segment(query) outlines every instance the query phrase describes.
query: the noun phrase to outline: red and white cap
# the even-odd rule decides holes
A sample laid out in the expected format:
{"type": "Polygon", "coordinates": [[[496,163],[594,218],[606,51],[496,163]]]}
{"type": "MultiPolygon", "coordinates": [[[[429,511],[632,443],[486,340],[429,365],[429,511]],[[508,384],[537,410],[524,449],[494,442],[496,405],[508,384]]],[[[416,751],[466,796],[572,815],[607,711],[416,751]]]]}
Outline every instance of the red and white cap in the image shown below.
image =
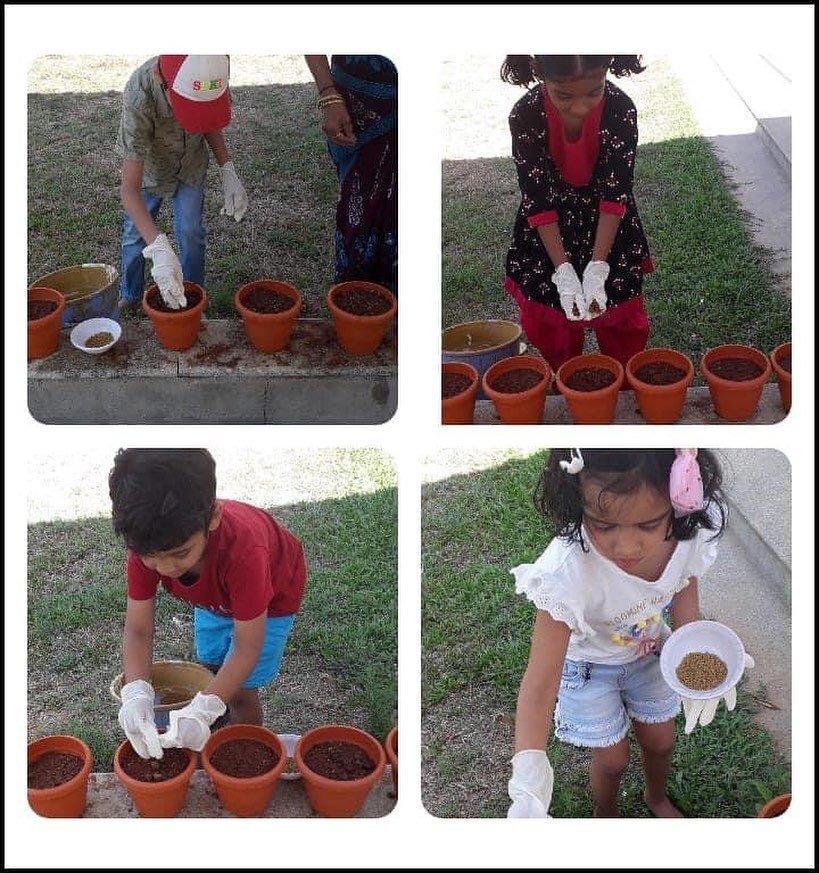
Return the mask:
{"type": "Polygon", "coordinates": [[[229,73],[229,55],[159,55],[160,71],[166,86],[166,92],[175,118],[186,131],[194,133],[206,133],[220,130],[229,124],[231,116],[231,101],[228,87],[229,73]]]}

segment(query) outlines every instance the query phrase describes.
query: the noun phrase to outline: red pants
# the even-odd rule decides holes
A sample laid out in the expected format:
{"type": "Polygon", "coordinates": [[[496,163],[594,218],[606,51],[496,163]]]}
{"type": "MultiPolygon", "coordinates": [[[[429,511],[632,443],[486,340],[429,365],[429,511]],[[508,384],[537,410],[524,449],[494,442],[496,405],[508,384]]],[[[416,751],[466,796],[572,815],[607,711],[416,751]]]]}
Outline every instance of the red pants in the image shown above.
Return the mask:
{"type": "Polygon", "coordinates": [[[582,353],[586,329],[594,329],[601,352],[618,360],[624,367],[629,358],[646,347],[650,329],[648,318],[644,310],[642,296],[633,298],[609,309],[595,319],[587,321],[569,321],[562,311],[541,303],[527,299],[518,285],[511,279],[507,277],[504,284],[505,289],[519,305],[521,326],[530,342],[537,348],[555,372],[565,361],[582,353]]]}

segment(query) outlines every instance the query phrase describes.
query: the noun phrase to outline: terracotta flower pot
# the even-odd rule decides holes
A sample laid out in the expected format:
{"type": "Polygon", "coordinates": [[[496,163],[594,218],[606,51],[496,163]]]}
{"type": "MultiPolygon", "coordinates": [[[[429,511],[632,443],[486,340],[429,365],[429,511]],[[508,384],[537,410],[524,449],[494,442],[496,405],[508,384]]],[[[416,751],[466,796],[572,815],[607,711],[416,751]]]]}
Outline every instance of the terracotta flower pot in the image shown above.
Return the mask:
{"type": "Polygon", "coordinates": [[[791,794],[784,794],[773,798],[765,804],[759,811],[757,817],[761,818],[776,817],[780,816],[789,808],[791,800],[791,794]]]}
{"type": "Polygon", "coordinates": [[[388,734],[384,742],[384,746],[387,759],[391,767],[392,780],[394,793],[397,795],[398,787],[398,732],[397,727],[393,727],[388,734]]]}
{"type": "Polygon", "coordinates": [[[706,351],[700,362],[701,373],[708,385],[715,411],[719,417],[732,421],[743,421],[749,419],[756,411],[763,387],[771,375],[771,365],[767,356],[756,349],[745,345],[722,345],[706,351]],[[712,369],[715,364],[729,358],[756,363],[761,370],[760,376],[744,381],[736,381],[724,378],[714,373],[712,369]]]}
{"type": "Polygon", "coordinates": [[[148,304],[148,296],[157,286],[152,284],[146,289],[143,296],[142,305],[143,310],[150,319],[155,332],[162,346],[169,350],[180,351],[188,349],[196,343],[201,325],[202,314],[207,305],[207,296],[204,288],[193,282],[185,281],[184,286],[186,291],[197,290],[201,293],[201,299],[197,304],[185,310],[164,312],[155,309],[148,304]]]}
{"type": "Polygon", "coordinates": [[[770,358],[772,367],[776,375],[782,404],[785,411],[789,411],[791,406],[791,372],[783,367],[780,362],[783,357],[791,355],[792,346],[791,342],[786,342],[776,347],[771,353],[770,358]]]}
{"type": "Polygon", "coordinates": [[[349,353],[355,355],[364,355],[373,353],[381,343],[388,327],[394,318],[397,310],[397,303],[391,292],[386,288],[375,283],[360,281],[342,282],[332,287],[326,296],[338,342],[349,353]],[[377,315],[356,315],[339,308],[335,301],[339,294],[353,290],[361,290],[369,292],[388,301],[390,305],[389,310],[377,315]]]}
{"type": "Polygon", "coordinates": [[[302,307],[302,299],[298,290],[293,286],[285,282],[270,280],[259,280],[242,285],[235,293],[234,304],[242,319],[249,341],[254,348],[265,353],[273,353],[283,350],[289,344],[293,327],[302,307]],[[290,308],[282,312],[258,312],[245,305],[249,294],[259,290],[272,292],[289,298],[294,302],[290,308]]]}
{"type": "Polygon", "coordinates": [[[58,349],[63,315],[66,306],[64,297],[59,291],[45,287],[33,287],[28,290],[28,302],[34,301],[53,302],[57,304],[57,308],[46,316],[28,322],[28,360],[44,358],[54,353],[58,349]]]}
{"type": "Polygon", "coordinates": [[[313,729],[304,733],[296,745],[295,754],[296,764],[301,774],[311,807],[318,815],[326,817],[353,817],[362,807],[372,789],[382,776],[386,763],[386,756],[383,746],[371,735],[357,728],[339,725],[330,725],[313,729]],[[325,742],[347,742],[359,746],[375,764],[373,772],[362,778],[344,781],[327,778],[312,771],[303,758],[314,746],[325,742]]]}
{"type": "Polygon", "coordinates": [[[52,735],[28,743],[28,764],[30,765],[47,753],[55,753],[73,755],[82,759],[82,768],[73,778],[55,787],[38,789],[28,788],[28,801],[32,809],[40,816],[52,818],[68,818],[81,817],[86,806],[88,781],[92,766],[92,754],[88,746],[82,741],[74,737],[65,735],[52,735]]]}
{"type": "Polygon", "coordinates": [[[260,816],[264,813],[278,781],[287,763],[287,754],[283,744],[275,733],[261,726],[248,724],[233,724],[213,732],[208,739],[201,753],[202,766],[214,784],[221,803],[227,810],[240,817],[260,816]],[[244,777],[231,776],[217,769],[211,760],[214,753],[227,742],[240,739],[254,740],[269,748],[279,757],[272,769],[258,776],[244,777]]]}
{"type": "Polygon", "coordinates": [[[552,380],[552,372],[546,360],[529,355],[519,355],[500,360],[491,366],[484,374],[482,381],[483,391],[492,402],[502,422],[506,424],[542,424],[547,391],[552,380]],[[543,377],[538,383],[527,389],[515,392],[507,392],[496,390],[495,385],[502,376],[516,370],[533,371],[543,377]]]}
{"type": "Polygon", "coordinates": [[[457,362],[442,363],[442,376],[448,373],[455,374],[466,377],[471,381],[468,387],[459,394],[449,397],[442,397],[442,424],[471,424],[473,421],[476,399],[480,383],[480,377],[478,371],[469,364],[457,362]]]}
{"type": "Polygon", "coordinates": [[[587,354],[574,357],[565,362],[558,370],[556,378],[557,387],[565,399],[573,421],[578,424],[611,424],[614,419],[619,391],[624,381],[624,370],[620,362],[610,356],[599,354],[587,354]],[[579,391],[570,387],[567,383],[576,372],[585,368],[602,369],[614,374],[614,382],[606,387],[589,391],[579,391]]]}
{"type": "Polygon", "coordinates": [[[646,422],[660,424],[669,424],[677,422],[681,416],[686,397],[687,390],[694,378],[694,367],[692,361],[685,355],[675,350],[664,348],[645,349],[630,358],[625,367],[626,378],[634,390],[638,406],[646,422]],[[652,364],[666,364],[683,371],[684,375],[678,381],[667,384],[655,384],[639,378],[635,373],[644,366],[652,364]]]}
{"type": "Polygon", "coordinates": [[[152,818],[175,817],[183,808],[190,780],[196,768],[197,753],[188,749],[182,749],[188,756],[188,764],[181,773],[167,780],[159,782],[143,782],[128,775],[121,766],[124,753],[132,748],[127,739],[117,749],[114,755],[114,771],[121,784],[125,787],[132,799],[141,817],[152,818]]]}

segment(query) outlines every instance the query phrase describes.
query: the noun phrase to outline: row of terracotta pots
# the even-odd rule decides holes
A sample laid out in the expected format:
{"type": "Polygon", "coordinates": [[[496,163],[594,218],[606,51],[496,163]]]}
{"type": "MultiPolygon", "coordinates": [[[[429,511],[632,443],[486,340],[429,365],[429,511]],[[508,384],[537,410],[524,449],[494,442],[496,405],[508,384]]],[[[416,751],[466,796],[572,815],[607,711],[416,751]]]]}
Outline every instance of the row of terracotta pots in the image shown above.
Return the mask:
{"type": "MultiPolygon", "coordinates": [[[[339,343],[350,355],[365,355],[373,353],[381,343],[389,325],[395,317],[397,306],[395,298],[388,289],[374,283],[364,282],[346,282],[332,286],[327,296],[327,303],[339,343]],[[375,315],[359,315],[348,312],[338,306],[337,299],[340,294],[351,290],[365,291],[388,302],[388,311],[375,315]]],[[[294,325],[302,307],[302,296],[294,286],[281,281],[261,280],[243,285],[235,293],[234,304],[242,319],[249,341],[254,348],[265,353],[275,353],[288,347],[294,325]],[[260,289],[289,297],[294,303],[284,312],[259,313],[247,307],[246,302],[249,294],[260,289]]],[[[194,346],[200,330],[202,315],[207,305],[207,294],[204,288],[187,280],[184,284],[187,293],[199,298],[194,305],[179,311],[161,311],[148,304],[148,296],[158,294],[154,285],[147,288],[142,301],[142,309],[149,317],[161,345],[169,350],[182,351],[194,346]]],[[[46,357],[57,350],[65,302],[63,295],[53,289],[33,288],[28,291],[28,300],[56,301],[58,309],[47,316],[28,322],[28,360],[46,357]]]]}
{"type": "MultiPolygon", "coordinates": [[[[356,728],[339,725],[329,725],[306,732],[297,742],[294,753],[295,764],[301,774],[310,805],[318,815],[326,817],[352,817],[360,810],[372,789],[381,777],[387,761],[391,764],[393,785],[397,793],[397,728],[391,729],[383,746],[371,735],[356,728]],[[344,781],[329,779],[314,772],[304,761],[304,756],[316,745],[324,742],[347,742],[360,747],[375,764],[375,769],[366,777],[344,781]]],[[[284,745],[275,733],[261,726],[238,724],[213,731],[201,753],[201,764],[213,783],[223,806],[235,815],[243,817],[262,816],[288,760],[284,745]],[[212,763],[213,754],[224,744],[237,739],[256,740],[272,750],[278,758],[272,769],[258,776],[236,777],[220,772],[212,763]]],[[[92,765],[92,754],[85,742],[70,736],[49,736],[30,743],[28,749],[29,766],[48,753],[71,755],[82,760],[82,769],[67,781],[53,788],[28,788],[28,800],[35,812],[46,817],[81,817],[86,806],[88,781],[92,765]]],[[[188,757],[183,772],[162,781],[148,782],[133,778],[123,767],[124,756],[132,750],[127,740],[116,749],[113,765],[116,776],[129,793],[141,817],[174,817],[183,809],[191,777],[197,766],[199,754],[187,749],[180,750],[188,757]]]]}
{"type": "MultiPolygon", "coordinates": [[[[473,422],[475,403],[479,386],[493,403],[502,422],[507,424],[536,423],[542,422],[547,392],[553,380],[565,400],[574,423],[608,424],[614,421],[618,393],[626,382],[634,391],[639,409],[647,422],[661,424],[675,423],[681,416],[687,391],[694,377],[694,365],[686,355],[671,349],[657,348],[638,353],[628,361],[625,368],[614,358],[600,354],[580,355],[565,362],[554,375],[545,360],[529,355],[518,355],[498,361],[481,376],[471,365],[461,362],[444,362],[442,375],[460,376],[463,387],[459,392],[442,398],[442,420],[444,424],[463,424],[473,422]],[[584,369],[598,369],[611,373],[611,384],[592,390],[576,390],[570,386],[571,377],[584,369]],[[653,364],[668,365],[683,374],[671,384],[655,384],[637,377],[642,367],[653,364]],[[519,371],[530,371],[541,377],[530,387],[517,391],[509,389],[500,392],[493,387],[503,375],[519,371]]],[[[772,370],[776,373],[782,405],[787,412],[791,404],[791,373],[780,362],[791,353],[791,342],[780,344],[768,357],[750,346],[724,345],[707,351],[700,362],[700,370],[708,386],[717,415],[727,420],[742,421],[751,417],[757,408],[764,384],[769,380],[772,370]],[[728,358],[751,362],[761,373],[754,378],[742,381],[727,379],[713,372],[714,364],[728,358]]]]}

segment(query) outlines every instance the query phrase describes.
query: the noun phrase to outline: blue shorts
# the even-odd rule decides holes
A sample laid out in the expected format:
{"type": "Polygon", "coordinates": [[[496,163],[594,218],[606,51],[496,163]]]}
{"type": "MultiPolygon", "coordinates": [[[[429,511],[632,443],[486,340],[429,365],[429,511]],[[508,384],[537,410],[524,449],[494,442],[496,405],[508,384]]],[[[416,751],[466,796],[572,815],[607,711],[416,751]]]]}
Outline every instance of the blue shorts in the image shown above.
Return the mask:
{"type": "MultiPolygon", "coordinates": [[[[198,661],[206,665],[221,666],[233,651],[234,622],[232,618],[218,615],[198,607],[194,607],[194,633],[195,653],[198,661]]],[[[242,685],[243,689],[253,689],[266,685],[278,676],[281,661],[285,646],[295,620],[295,615],[279,617],[271,617],[267,619],[265,637],[259,658],[253,670],[242,685]]]]}
{"type": "Polygon", "coordinates": [[[681,707],[681,698],[667,686],[661,674],[658,653],[651,653],[635,661],[622,665],[612,665],[566,660],[563,667],[555,714],[555,737],[573,745],[595,748],[613,746],[627,736],[630,719],[645,723],[661,723],[675,718],[681,707]]]}

